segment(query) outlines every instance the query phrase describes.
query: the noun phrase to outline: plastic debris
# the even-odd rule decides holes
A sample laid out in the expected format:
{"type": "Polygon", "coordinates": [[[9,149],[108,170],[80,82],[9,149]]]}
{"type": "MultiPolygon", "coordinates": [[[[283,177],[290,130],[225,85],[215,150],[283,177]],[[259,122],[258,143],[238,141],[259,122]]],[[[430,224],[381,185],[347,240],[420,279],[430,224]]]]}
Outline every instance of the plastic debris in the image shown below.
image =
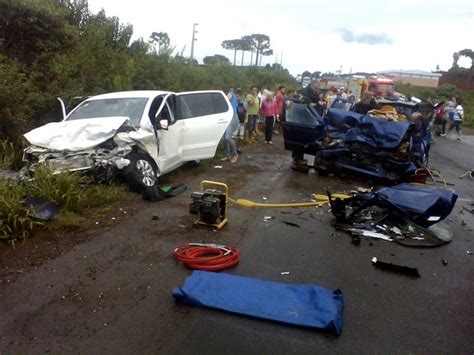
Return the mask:
{"type": "Polygon", "coordinates": [[[288,271],[283,271],[285,272],[281,272],[281,275],[290,275],[290,272],[288,271]]]}
{"type": "Polygon", "coordinates": [[[217,165],[212,168],[216,169],[220,169],[224,168],[220,165],[217,165]]]}
{"type": "Polygon", "coordinates": [[[444,257],[442,260],[442,263],[445,267],[448,263],[448,262],[444,257]]]}
{"type": "Polygon", "coordinates": [[[383,270],[391,271],[404,274],[408,276],[419,277],[420,277],[420,275],[418,271],[418,269],[406,266],[402,266],[395,264],[380,261],[375,257],[373,257],[371,261],[374,266],[383,270]]]}
{"type": "Polygon", "coordinates": [[[287,225],[292,227],[301,228],[300,225],[299,225],[295,223],[286,221],[283,221],[281,222],[287,225]]]}

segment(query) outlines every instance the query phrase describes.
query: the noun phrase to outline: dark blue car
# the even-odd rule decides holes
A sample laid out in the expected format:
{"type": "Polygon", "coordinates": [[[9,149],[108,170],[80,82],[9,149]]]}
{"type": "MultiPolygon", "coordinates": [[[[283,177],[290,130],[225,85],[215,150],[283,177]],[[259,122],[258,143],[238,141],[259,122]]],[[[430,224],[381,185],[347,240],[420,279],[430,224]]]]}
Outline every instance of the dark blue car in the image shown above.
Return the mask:
{"type": "Polygon", "coordinates": [[[341,172],[366,176],[387,181],[397,182],[414,173],[419,168],[426,166],[428,159],[430,132],[428,128],[428,116],[419,104],[408,102],[381,100],[378,105],[390,106],[396,109],[399,114],[405,115],[406,119],[392,120],[365,115],[343,109],[331,108],[322,116],[310,105],[299,102],[293,102],[288,106],[284,126],[285,149],[292,151],[294,159],[303,159],[304,155],[314,156],[314,166],[320,173],[341,172]],[[409,119],[418,116],[416,120],[409,119]],[[419,115],[412,114],[420,111],[419,115]]]}

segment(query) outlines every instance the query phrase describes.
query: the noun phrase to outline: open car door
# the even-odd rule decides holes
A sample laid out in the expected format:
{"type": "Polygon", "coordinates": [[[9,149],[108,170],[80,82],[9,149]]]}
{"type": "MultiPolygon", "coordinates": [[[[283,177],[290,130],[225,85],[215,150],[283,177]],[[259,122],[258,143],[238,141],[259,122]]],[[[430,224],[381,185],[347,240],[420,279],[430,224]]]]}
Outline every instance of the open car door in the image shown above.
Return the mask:
{"type": "Polygon", "coordinates": [[[232,119],[233,115],[232,107],[223,92],[219,91],[202,91],[198,92],[188,92],[177,94],[175,112],[176,124],[182,125],[182,135],[181,144],[183,161],[189,161],[210,158],[214,157],[219,142],[232,119]]]}
{"type": "Polygon", "coordinates": [[[150,110],[150,119],[155,128],[157,143],[157,156],[152,153],[161,174],[167,173],[183,163],[182,150],[182,139],[183,123],[175,120],[176,94],[169,94],[164,96],[160,96],[155,99],[150,110]]]}

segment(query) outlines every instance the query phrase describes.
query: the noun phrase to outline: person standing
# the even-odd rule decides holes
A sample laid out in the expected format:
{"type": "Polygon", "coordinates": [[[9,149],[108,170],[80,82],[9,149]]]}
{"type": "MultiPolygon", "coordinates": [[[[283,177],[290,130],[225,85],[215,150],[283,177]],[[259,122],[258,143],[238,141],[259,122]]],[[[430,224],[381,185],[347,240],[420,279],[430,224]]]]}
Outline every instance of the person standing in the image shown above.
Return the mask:
{"type": "Polygon", "coordinates": [[[462,124],[464,116],[464,110],[462,106],[462,101],[460,98],[456,98],[456,102],[457,104],[455,108],[454,113],[453,124],[450,126],[449,131],[450,131],[454,128],[455,128],[458,135],[458,140],[462,140],[462,124]]]}
{"type": "Polygon", "coordinates": [[[239,119],[239,123],[237,131],[237,136],[240,140],[244,140],[245,137],[247,137],[246,128],[247,123],[248,119],[248,108],[246,100],[243,92],[240,88],[236,90],[236,91],[238,103],[237,110],[237,114],[239,119]]]}
{"type": "Polygon", "coordinates": [[[285,98],[286,88],[284,85],[280,85],[275,97],[275,101],[277,113],[276,118],[277,124],[276,122],[274,133],[278,135],[278,130],[281,130],[281,120],[284,116],[285,104],[285,98]]]}
{"type": "Polygon", "coordinates": [[[342,99],[347,100],[348,98],[347,89],[346,89],[343,87],[341,87],[340,90],[340,95],[342,99]]]}
{"type": "Polygon", "coordinates": [[[249,137],[249,142],[251,143],[256,142],[257,133],[256,131],[260,106],[260,100],[258,96],[258,90],[256,86],[251,86],[251,92],[247,95],[248,115],[247,129],[249,137]]]}
{"type": "Polygon", "coordinates": [[[236,145],[233,139],[233,135],[237,128],[239,123],[237,112],[238,102],[237,97],[232,88],[223,90],[227,97],[232,107],[233,112],[233,116],[229,125],[224,133],[224,137],[226,156],[222,159],[223,161],[230,160],[231,163],[236,163],[238,159],[238,155],[236,145]]]}
{"type": "Polygon", "coordinates": [[[265,143],[269,144],[273,144],[272,139],[274,123],[275,123],[275,117],[277,113],[277,109],[276,104],[273,98],[273,92],[268,92],[265,100],[262,102],[261,113],[265,120],[265,143]]]}
{"type": "Polygon", "coordinates": [[[313,80],[304,90],[303,94],[305,98],[307,104],[316,103],[318,102],[320,92],[319,91],[319,83],[317,80],[313,80]]]}

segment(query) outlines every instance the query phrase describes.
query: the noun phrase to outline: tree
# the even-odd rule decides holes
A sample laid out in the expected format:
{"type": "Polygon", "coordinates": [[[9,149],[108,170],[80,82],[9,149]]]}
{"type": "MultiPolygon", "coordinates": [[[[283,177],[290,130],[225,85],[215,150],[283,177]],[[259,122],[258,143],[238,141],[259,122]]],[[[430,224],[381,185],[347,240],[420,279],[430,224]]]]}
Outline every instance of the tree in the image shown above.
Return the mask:
{"type": "Polygon", "coordinates": [[[273,50],[271,49],[267,50],[262,52],[260,57],[260,61],[259,65],[261,65],[261,61],[264,55],[265,56],[269,56],[273,55],[273,50]]]}
{"type": "Polygon", "coordinates": [[[154,47],[158,44],[158,53],[159,55],[163,52],[162,51],[166,53],[170,47],[170,39],[167,33],[165,32],[153,32],[150,37],[149,43],[154,47]]]}
{"type": "Polygon", "coordinates": [[[235,39],[231,40],[226,40],[221,43],[223,44],[221,44],[224,49],[233,50],[234,50],[234,57],[233,64],[235,67],[236,63],[236,56],[237,50],[241,50],[242,46],[242,40],[240,39],[235,39]]]}
{"type": "MultiPolygon", "coordinates": [[[[253,56],[253,51],[255,50],[254,45],[254,43],[251,37],[252,36],[243,36],[241,39],[241,46],[240,50],[242,51],[241,66],[243,66],[244,58],[244,54],[246,51],[250,51],[252,54],[253,56]]],[[[251,58],[251,64],[252,62],[252,56],[251,58]]]]}
{"type": "Polygon", "coordinates": [[[222,55],[216,54],[212,56],[207,56],[203,58],[203,62],[205,65],[214,66],[226,65],[230,64],[230,62],[228,58],[222,55]]]}
{"type": "Polygon", "coordinates": [[[471,69],[474,69],[474,51],[473,51],[470,49],[464,49],[458,52],[460,56],[465,56],[470,58],[471,60],[471,69]]]}
{"type": "Polygon", "coordinates": [[[255,64],[257,67],[259,64],[259,56],[264,52],[270,49],[270,39],[268,35],[262,34],[253,34],[247,37],[253,42],[252,46],[256,53],[256,57],[255,64]]]}

